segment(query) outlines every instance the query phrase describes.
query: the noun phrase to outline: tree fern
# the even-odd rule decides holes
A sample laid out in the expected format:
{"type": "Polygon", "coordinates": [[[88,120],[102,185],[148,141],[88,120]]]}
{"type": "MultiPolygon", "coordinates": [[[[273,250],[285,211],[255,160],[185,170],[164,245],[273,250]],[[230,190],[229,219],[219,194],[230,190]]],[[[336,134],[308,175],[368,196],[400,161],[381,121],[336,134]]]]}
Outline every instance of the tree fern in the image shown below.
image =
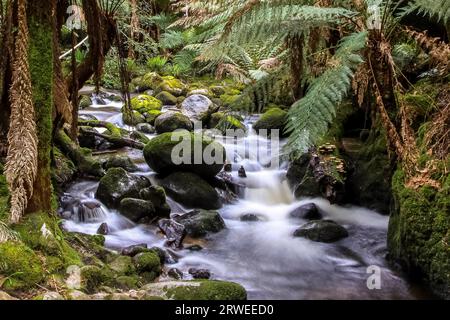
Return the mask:
{"type": "Polygon", "coordinates": [[[349,36],[343,39],[336,53],[331,62],[331,67],[327,69],[324,73],[313,81],[305,97],[293,104],[289,112],[289,119],[286,130],[291,134],[290,138],[286,151],[290,153],[297,150],[303,151],[310,147],[327,132],[329,124],[333,121],[336,114],[336,109],[346,96],[351,86],[353,76],[356,69],[363,60],[358,52],[366,46],[367,32],[360,32],[349,36]]]}
{"type": "Polygon", "coordinates": [[[413,0],[407,8],[407,12],[411,12],[416,11],[420,14],[425,15],[436,18],[444,23],[448,28],[450,21],[450,1],[446,0],[413,0]]]}

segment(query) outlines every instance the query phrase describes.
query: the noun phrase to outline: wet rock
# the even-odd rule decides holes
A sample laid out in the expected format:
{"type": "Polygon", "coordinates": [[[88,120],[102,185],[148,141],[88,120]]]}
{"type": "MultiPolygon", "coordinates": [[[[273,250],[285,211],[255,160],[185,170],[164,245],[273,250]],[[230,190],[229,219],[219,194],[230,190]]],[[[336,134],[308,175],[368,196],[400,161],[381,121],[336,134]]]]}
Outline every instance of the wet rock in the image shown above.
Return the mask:
{"type": "Polygon", "coordinates": [[[171,209],[167,202],[166,194],[164,188],[157,186],[151,186],[151,187],[140,190],[140,197],[144,200],[150,201],[153,205],[155,212],[158,217],[170,217],[171,209]]]}
{"type": "Polygon", "coordinates": [[[188,213],[182,215],[174,216],[173,219],[184,226],[188,235],[193,238],[199,238],[207,236],[210,233],[217,233],[221,231],[226,228],[225,223],[223,219],[217,211],[195,210],[188,213]]]}
{"type": "MultiPolygon", "coordinates": [[[[246,128],[244,124],[234,116],[230,114],[227,114],[223,112],[217,112],[213,114],[212,114],[209,121],[209,128],[213,128],[218,130],[222,132],[222,134],[226,135],[228,130],[242,130],[243,134],[241,135],[244,135],[246,128]]],[[[238,135],[237,132],[236,135],[238,135]]]]}
{"type": "Polygon", "coordinates": [[[84,109],[90,107],[93,103],[90,96],[88,95],[81,95],[83,96],[79,97],[79,107],[80,109],[84,109]]]}
{"type": "Polygon", "coordinates": [[[333,221],[327,220],[321,220],[319,221],[312,221],[307,223],[294,232],[294,237],[301,237],[309,239],[313,241],[329,243],[338,241],[349,236],[348,231],[343,227],[333,221]]]}
{"type": "Polygon", "coordinates": [[[191,246],[190,246],[186,248],[187,250],[196,252],[204,250],[203,249],[203,247],[199,245],[193,245],[191,246]]]}
{"type": "Polygon", "coordinates": [[[232,172],[232,164],[230,163],[226,163],[224,167],[224,171],[229,173],[232,172]]]}
{"type": "Polygon", "coordinates": [[[240,220],[244,222],[256,222],[261,221],[260,216],[256,214],[243,214],[245,215],[241,216],[240,220]]]}
{"type": "Polygon", "coordinates": [[[293,191],[296,198],[309,197],[316,197],[321,196],[320,188],[313,175],[312,171],[310,167],[311,156],[307,153],[302,155],[297,159],[291,162],[288,169],[287,175],[287,179],[290,186],[293,191]]]}
{"type": "Polygon", "coordinates": [[[262,115],[260,119],[254,124],[253,128],[259,133],[261,133],[261,130],[267,130],[267,133],[270,137],[271,130],[279,130],[279,136],[281,137],[285,136],[284,132],[287,119],[287,112],[279,108],[272,108],[262,115]]]}
{"type": "Polygon", "coordinates": [[[162,91],[155,97],[163,103],[163,105],[171,105],[169,106],[177,105],[177,97],[166,91],[162,91]]]}
{"type": "Polygon", "coordinates": [[[148,201],[140,199],[130,198],[126,198],[120,201],[120,213],[127,218],[132,221],[137,223],[142,219],[147,217],[151,218],[155,216],[155,209],[152,203],[148,201]]]}
{"type": "Polygon", "coordinates": [[[122,248],[121,255],[132,257],[133,257],[140,253],[147,252],[149,251],[148,246],[147,244],[139,244],[137,245],[133,245],[123,249],[122,248]]]}
{"type": "Polygon", "coordinates": [[[113,168],[108,170],[105,176],[100,181],[100,183],[96,193],[97,198],[109,207],[117,208],[122,200],[126,198],[139,198],[140,189],[141,190],[150,186],[150,182],[147,178],[140,176],[135,176],[128,173],[123,168],[113,168]]]}
{"type": "Polygon", "coordinates": [[[153,97],[149,95],[141,95],[134,97],[131,101],[131,106],[132,110],[136,111],[142,114],[150,112],[154,110],[159,111],[162,109],[162,102],[154,97],[153,97]]]}
{"type": "Polygon", "coordinates": [[[186,116],[181,113],[172,111],[168,111],[159,116],[155,121],[155,128],[157,133],[159,134],[171,132],[180,129],[191,131],[193,130],[193,125],[190,119],[186,116]]]}
{"type": "Polygon", "coordinates": [[[110,233],[110,229],[107,223],[102,223],[98,230],[97,229],[97,234],[104,235],[108,235],[110,233]]]}
{"type": "Polygon", "coordinates": [[[181,248],[184,239],[186,235],[186,230],[185,226],[173,220],[167,219],[163,219],[158,222],[159,228],[167,238],[167,244],[176,248],[181,248]]]}
{"type": "Polygon", "coordinates": [[[92,121],[92,120],[96,121],[98,120],[94,115],[88,114],[80,114],[79,116],[79,120],[88,121],[92,121]]]}
{"type": "Polygon", "coordinates": [[[240,178],[247,178],[247,176],[245,168],[242,165],[241,167],[238,171],[238,174],[240,178]]]}
{"type": "Polygon", "coordinates": [[[310,204],[303,205],[297,208],[291,212],[289,214],[290,217],[308,220],[318,220],[322,219],[322,215],[320,212],[319,208],[313,203],[308,203],[310,204]]]}
{"type": "Polygon", "coordinates": [[[150,249],[151,251],[156,253],[159,257],[161,262],[167,264],[177,264],[180,257],[173,251],[169,249],[163,249],[159,247],[154,247],[150,249]]]}
{"type": "Polygon", "coordinates": [[[176,201],[190,208],[200,208],[209,210],[220,209],[222,205],[219,195],[215,189],[199,176],[193,173],[185,172],[175,172],[160,181],[162,187],[163,186],[169,196],[170,196],[176,201]]]}
{"type": "Polygon", "coordinates": [[[187,117],[193,121],[207,121],[211,115],[211,114],[215,112],[217,108],[209,98],[203,95],[196,94],[191,96],[190,96],[184,100],[181,106],[181,112],[187,116],[187,117]]]}
{"type": "Polygon", "coordinates": [[[154,134],[156,131],[154,127],[150,124],[146,123],[141,123],[137,125],[136,128],[139,132],[141,132],[145,134],[154,134]]]}
{"type": "Polygon", "coordinates": [[[168,271],[168,276],[174,279],[178,280],[182,280],[183,278],[183,274],[179,269],[173,268],[168,271]]]}
{"type": "Polygon", "coordinates": [[[108,159],[104,166],[106,170],[113,168],[121,168],[127,171],[128,172],[136,172],[139,170],[138,168],[132,161],[128,156],[124,156],[114,155],[108,159]]]}
{"type": "Polygon", "coordinates": [[[211,273],[210,271],[205,269],[200,269],[193,268],[189,269],[189,274],[193,276],[194,279],[200,279],[207,280],[211,278],[211,273]]]}
{"type": "Polygon", "coordinates": [[[208,178],[216,176],[222,169],[226,159],[226,152],[224,147],[219,143],[204,135],[186,132],[182,133],[164,133],[153,139],[147,144],[144,150],[144,156],[147,163],[155,172],[162,174],[169,174],[175,171],[187,171],[195,173],[203,177],[208,178]],[[199,162],[195,155],[195,143],[200,144],[201,141],[203,156],[199,162]],[[173,154],[174,148],[178,148],[174,151],[179,155],[181,150],[184,152],[183,159],[179,159],[182,164],[174,163],[173,154]],[[206,157],[211,157],[211,161],[205,162],[206,157]],[[177,149],[181,147],[187,147],[182,149],[177,149]]]}

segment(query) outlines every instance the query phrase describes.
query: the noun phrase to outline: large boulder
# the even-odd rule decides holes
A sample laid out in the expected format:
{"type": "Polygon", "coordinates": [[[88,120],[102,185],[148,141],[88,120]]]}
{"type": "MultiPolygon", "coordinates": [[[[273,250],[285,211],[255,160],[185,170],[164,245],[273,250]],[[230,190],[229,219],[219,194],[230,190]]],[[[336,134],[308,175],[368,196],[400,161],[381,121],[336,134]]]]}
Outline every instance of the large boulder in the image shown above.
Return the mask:
{"type": "Polygon", "coordinates": [[[118,168],[122,168],[127,171],[130,172],[135,172],[139,170],[137,166],[133,163],[131,159],[127,156],[126,156],[115,155],[110,158],[107,161],[104,165],[105,169],[118,168]]]}
{"type": "Polygon", "coordinates": [[[193,130],[193,125],[190,119],[186,116],[181,113],[172,111],[167,111],[169,112],[164,113],[157,118],[156,117],[155,126],[156,132],[159,134],[170,132],[180,129],[191,131],[193,130]]]}
{"type": "Polygon", "coordinates": [[[211,114],[215,112],[217,108],[209,98],[203,95],[197,94],[190,96],[184,100],[181,106],[181,112],[187,116],[187,117],[193,121],[207,121],[211,114]]]}
{"type": "Polygon", "coordinates": [[[120,213],[130,220],[137,223],[144,218],[152,218],[156,216],[156,211],[152,203],[149,201],[138,199],[130,198],[126,198],[120,201],[120,213]]]}
{"type": "Polygon", "coordinates": [[[135,78],[132,81],[132,86],[133,84],[136,88],[138,92],[142,92],[146,91],[150,89],[155,89],[162,83],[163,79],[161,76],[154,72],[150,72],[141,77],[135,78]]]}
{"type": "Polygon", "coordinates": [[[271,130],[279,130],[280,137],[286,136],[284,132],[286,123],[288,117],[287,112],[279,108],[272,108],[262,115],[260,119],[254,124],[254,128],[258,133],[262,130],[267,130],[267,134],[270,136],[271,130]]]}
{"type": "Polygon", "coordinates": [[[136,111],[137,111],[142,114],[144,114],[154,110],[160,111],[161,110],[163,105],[161,101],[149,95],[141,95],[134,97],[131,101],[131,108],[136,111]]]}
{"type": "Polygon", "coordinates": [[[177,97],[166,91],[162,91],[155,97],[163,103],[163,105],[168,105],[170,106],[177,105],[177,97]]]}
{"type": "Polygon", "coordinates": [[[174,220],[184,226],[188,236],[195,238],[199,238],[207,236],[210,233],[217,233],[223,230],[226,226],[224,221],[220,214],[216,211],[200,210],[195,210],[188,213],[182,215],[174,216],[174,220]]]}
{"type": "Polygon", "coordinates": [[[176,97],[178,97],[186,94],[187,92],[187,88],[185,84],[181,81],[171,76],[165,76],[159,84],[155,89],[156,94],[157,93],[164,92],[164,91],[169,93],[176,97]]]}
{"type": "Polygon", "coordinates": [[[176,201],[190,208],[200,208],[210,210],[218,209],[222,207],[222,204],[219,195],[215,189],[199,176],[193,173],[187,172],[175,172],[161,180],[161,184],[164,188],[169,196],[170,196],[176,201]]]}
{"type": "Polygon", "coordinates": [[[143,252],[145,253],[140,253],[133,258],[134,264],[139,275],[143,277],[147,281],[153,281],[161,274],[162,270],[161,262],[160,258],[157,253],[153,252],[143,252]]]}
{"type": "Polygon", "coordinates": [[[289,216],[292,218],[297,218],[307,220],[319,220],[322,218],[322,214],[320,212],[319,208],[313,203],[308,203],[310,204],[303,205],[295,209],[291,212],[290,211],[289,216]]]}
{"type": "Polygon", "coordinates": [[[210,118],[209,125],[210,128],[220,130],[225,135],[227,130],[245,130],[246,128],[244,124],[234,116],[232,115],[226,115],[225,113],[221,112],[217,112],[213,114],[212,114],[210,118]]]}
{"type": "Polygon", "coordinates": [[[155,172],[162,174],[167,174],[176,171],[187,171],[195,173],[203,177],[209,178],[217,175],[223,168],[226,158],[226,152],[224,147],[219,143],[204,135],[187,132],[177,132],[175,133],[165,133],[151,140],[146,146],[144,150],[144,156],[147,163],[155,172]],[[196,144],[201,141],[202,149],[204,155],[208,156],[201,159],[195,159],[196,144]],[[181,153],[183,151],[183,161],[178,161],[181,153]],[[174,163],[175,159],[179,163],[174,163]]]}
{"type": "Polygon", "coordinates": [[[113,168],[108,170],[105,176],[100,181],[100,183],[95,196],[107,206],[117,208],[122,200],[126,198],[139,198],[140,190],[149,187],[151,184],[147,178],[140,176],[131,175],[121,168],[113,168]]]}
{"type": "Polygon", "coordinates": [[[301,237],[309,239],[316,242],[322,242],[329,243],[338,241],[349,236],[348,231],[343,227],[333,221],[327,220],[320,220],[318,221],[312,221],[307,223],[295,231],[294,234],[295,237],[301,237]]]}

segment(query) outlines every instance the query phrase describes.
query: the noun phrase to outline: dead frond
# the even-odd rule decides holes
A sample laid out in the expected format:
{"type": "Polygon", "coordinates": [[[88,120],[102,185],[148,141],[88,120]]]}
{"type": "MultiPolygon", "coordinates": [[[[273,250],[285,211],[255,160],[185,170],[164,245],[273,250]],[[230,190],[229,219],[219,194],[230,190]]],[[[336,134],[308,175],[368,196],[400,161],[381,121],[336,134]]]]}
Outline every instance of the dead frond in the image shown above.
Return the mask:
{"type": "Polygon", "coordinates": [[[12,85],[10,91],[11,110],[10,127],[8,134],[8,139],[9,145],[6,165],[4,171],[11,194],[10,222],[14,223],[18,222],[22,216],[33,193],[33,185],[37,174],[38,142],[32,93],[32,85],[28,57],[28,52],[29,38],[26,13],[25,0],[18,0],[18,27],[15,44],[14,53],[14,59],[12,69],[12,85]]]}
{"type": "Polygon", "coordinates": [[[358,68],[352,81],[352,87],[354,94],[357,98],[358,105],[361,107],[362,106],[367,93],[369,82],[369,72],[370,72],[366,63],[362,63],[358,68]]]}
{"type": "Polygon", "coordinates": [[[443,75],[447,74],[450,70],[450,45],[444,42],[438,37],[433,37],[429,36],[427,32],[418,32],[412,29],[406,28],[406,33],[411,37],[416,40],[420,47],[430,55],[432,65],[438,69],[439,73],[443,75]]]}

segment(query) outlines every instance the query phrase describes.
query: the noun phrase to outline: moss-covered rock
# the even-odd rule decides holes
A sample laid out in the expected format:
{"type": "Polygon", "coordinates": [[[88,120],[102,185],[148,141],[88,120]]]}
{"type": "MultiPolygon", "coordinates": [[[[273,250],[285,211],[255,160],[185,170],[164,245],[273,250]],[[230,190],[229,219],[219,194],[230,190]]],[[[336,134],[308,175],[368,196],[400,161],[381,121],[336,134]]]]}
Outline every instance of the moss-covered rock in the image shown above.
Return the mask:
{"type": "Polygon", "coordinates": [[[170,93],[171,94],[176,97],[178,97],[186,94],[187,88],[185,84],[180,80],[172,76],[166,76],[162,78],[162,82],[155,88],[155,92],[158,93],[165,91],[170,93]]]}
{"type": "Polygon", "coordinates": [[[131,101],[131,108],[136,111],[137,111],[142,114],[144,114],[154,110],[160,111],[161,110],[163,105],[161,101],[156,98],[149,95],[141,95],[134,97],[131,101]]]}
{"type": "Polygon", "coordinates": [[[117,208],[122,200],[126,198],[139,198],[140,189],[141,190],[150,186],[150,182],[147,178],[140,176],[135,176],[128,173],[123,168],[113,168],[108,170],[105,176],[101,179],[96,195],[97,198],[108,206],[117,208]]]}
{"type": "Polygon", "coordinates": [[[84,109],[90,107],[92,105],[92,101],[90,97],[91,96],[85,95],[81,95],[83,96],[79,97],[79,107],[80,109],[84,109]]]}
{"type": "Polygon", "coordinates": [[[169,111],[164,113],[157,118],[155,122],[155,128],[157,133],[160,134],[170,132],[177,130],[183,130],[193,131],[193,125],[190,119],[186,116],[178,112],[169,111]]]}
{"type": "Polygon", "coordinates": [[[145,113],[144,115],[146,123],[150,124],[150,125],[154,126],[155,124],[156,119],[161,115],[162,115],[162,112],[158,110],[152,110],[150,111],[145,113]]]}
{"type": "Polygon", "coordinates": [[[66,185],[72,181],[76,174],[77,170],[73,162],[64,155],[61,152],[58,148],[54,147],[53,150],[54,160],[55,164],[52,168],[52,178],[54,185],[58,187],[62,187],[66,185]]]}
{"type": "Polygon", "coordinates": [[[122,215],[134,222],[138,222],[144,218],[152,218],[156,215],[156,211],[152,203],[152,202],[144,200],[130,198],[126,198],[120,201],[120,211],[122,215]]]}
{"type": "Polygon", "coordinates": [[[7,290],[27,289],[32,287],[44,280],[44,271],[41,260],[39,258],[31,249],[24,244],[17,242],[7,242],[5,243],[0,243],[0,274],[6,279],[2,287],[7,290]]]}
{"type": "Polygon", "coordinates": [[[225,88],[223,86],[213,85],[214,86],[210,86],[209,89],[213,94],[215,98],[220,98],[220,96],[225,94],[226,92],[225,88]]]}
{"type": "Polygon", "coordinates": [[[237,95],[224,94],[222,95],[221,95],[219,99],[220,99],[222,104],[224,107],[228,107],[232,106],[234,102],[236,102],[239,98],[241,96],[237,95]]]}
{"type": "Polygon", "coordinates": [[[279,108],[273,108],[264,113],[258,121],[254,124],[254,128],[258,133],[262,130],[268,130],[267,135],[268,133],[270,136],[271,130],[279,130],[280,137],[285,136],[285,127],[287,119],[287,112],[279,108]]]}
{"type": "Polygon", "coordinates": [[[203,135],[186,132],[175,133],[165,133],[151,140],[146,146],[144,150],[144,156],[147,163],[156,173],[167,174],[176,171],[188,171],[196,173],[203,177],[215,177],[222,169],[226,159],[226,152],[223,146],[217,142],[203,135]],[[195,144],[201,144],[204,156],[197,165],[194,154],[195,148],[195,144]],[[180,163],[174,163],[173,152],[175,156],[181,158],[175,160],[185,160],[180,163]],[[207,162],[204,159],[213,160],[207,162]]]}
{"type": "Polygon", "coordinates": [[[132,111],[131,115],[130,113],[123,112],[123,121],[126,125],[133,126],[134,126],[140,123],[144,123],[146,120],[144,116],[140,113],[137,111],[132,111]]]}
{"type": "Polygon", "coordinates": [[[225,134],[227,130],[244,130],[246,129],[243,123],[240,121],[235,117],[231,115],[226,115],[226,114],[222,112],[218,112],[213,114],[212,113],[211,118],[209,124],[210,128],[218,129],[219,130],[224,134],[225,134]]]}
{"type": "Polygon", "coordinates": [[[120,276],[115,279],[115,283],[114,287],[124,290],[130,290],[137,289],[139,286],[140,281],[138,277],[136,276],[120,276]]]}
{"type": "Polygon", "coordinates": [[[135,256],[133,259],[137,271],[147,282],[153,281],[161,274],[162,270],[161,262],[160,258],[157,253],[153,252],[144,252],[146,253],[141,253],[135,256]]]}
{"type": "Polygon", "coordinates": [[[109,267],[116,273],[120,275],[133,275],[135,272],[135,267],[133,263],[132,258],[127,256],[117,256],[110,264],[109,262],[109,267]]]}
{"type": "Polygon", "coordinates": [[[210,210],[220,209],[222,207],[222,203],[216,190],[198,175],[188,172],[175,172],[161,180],[161,184],[165,189],[169,196],[170,196],[176,201],[190,208],[200,208],[210,210]]]}
{"type": "Polygon", "coordinates": [[[140,195],[143,200],[146,200],[151,202],[155,210],[155,212],[158,217],[170,217],[171,209],[167,202],[166,194],[164,188],[157,186],[151,186],[151,187],[141,190],[140,195]]]}
{"type": "Polygon", "coordinates": [[[105,169],[117,168],[121,168],[127,171],[128,172],[134,172],[138,171],[138,168],[132,161],[128,156],[124,155],[123,156],[117,155],[113,155],[115,156],[110,157],[105,164],[105,169]]]}
{"type": "Polygon", "coordinates": [[[191,212],[181,215],[174,217],[174,220],[184,226],[188,235],[194,238],[199,238],[207,236],[210,233],[217,233],[221,231],[226,227],[223,219],[220,214],[216,211],[196,210],[191,212]]]}
{"type": "Polygon", "coordinates": [[[154,72],[150,72],[141,77],[135,78],[132,81],[132,83],[135,87],[137,92],[142,92],[146,91],[150,89],[155,89],[160,85],[163,80],[163,78],[156,73],[154,72]]]}
{"type": "Polygon", "coordinates": [[[149,294],[164,297],[165,299],[176,300],[191,300],[198,301],[202,300],[207,301],[213,300],[226,301],[224,300],[233,301],[241,301],[247,299],[247,294],[245,289],[241,285],[230,282],[206,280],[200,280],[198,281],[170,282],[146,285],[144,288],[149,294]]]}
{"type": "Polygon", "coordinates": [[[49,271],[52,272],[60,271],[71,265],[82,265],[79,254],[69,245],[65,239],[65,235],[59,227],[59,222],[57,218],[46,213],[33,213],[25,216],[19,225],[14,226],[14,230],[18,232],[22,241],[32,250],[39,251],[45,255],[44,264],[49,271]]]}
{"type": "Polygon", "coordinates": [[[177,105],[177,97],[166,91],[162,91],[155,97],[163,103],[163,105],[168,105],[172,106],[173,105],[177,105]]]}
{"type": "Polygon", "coordinates": [[[82,286],[85,291],[89,293],[93,293],[97,291],[99,287],[106,284],[110,284],[114,282],[114,274],[111,270],[106,267],[101,267],[93,265],[89,265],[81,268],[81,274],[82,286]]]}
{"type": "Polygon", "coordinates": [[[392,185],[395,202],[390,221],[388,235],[388,245],[391,257],[401,264],[411,273],[426,278],[435,293],[445,299],[450,299],[450,248],[449,244],[450,234],[450,175],[446,174],[442,180],[442,189],[438,190],[433,187],[425,185],[416,190],[406,187],[405,175],[403,171],[398,169],[393,178],[392,185]]]}

